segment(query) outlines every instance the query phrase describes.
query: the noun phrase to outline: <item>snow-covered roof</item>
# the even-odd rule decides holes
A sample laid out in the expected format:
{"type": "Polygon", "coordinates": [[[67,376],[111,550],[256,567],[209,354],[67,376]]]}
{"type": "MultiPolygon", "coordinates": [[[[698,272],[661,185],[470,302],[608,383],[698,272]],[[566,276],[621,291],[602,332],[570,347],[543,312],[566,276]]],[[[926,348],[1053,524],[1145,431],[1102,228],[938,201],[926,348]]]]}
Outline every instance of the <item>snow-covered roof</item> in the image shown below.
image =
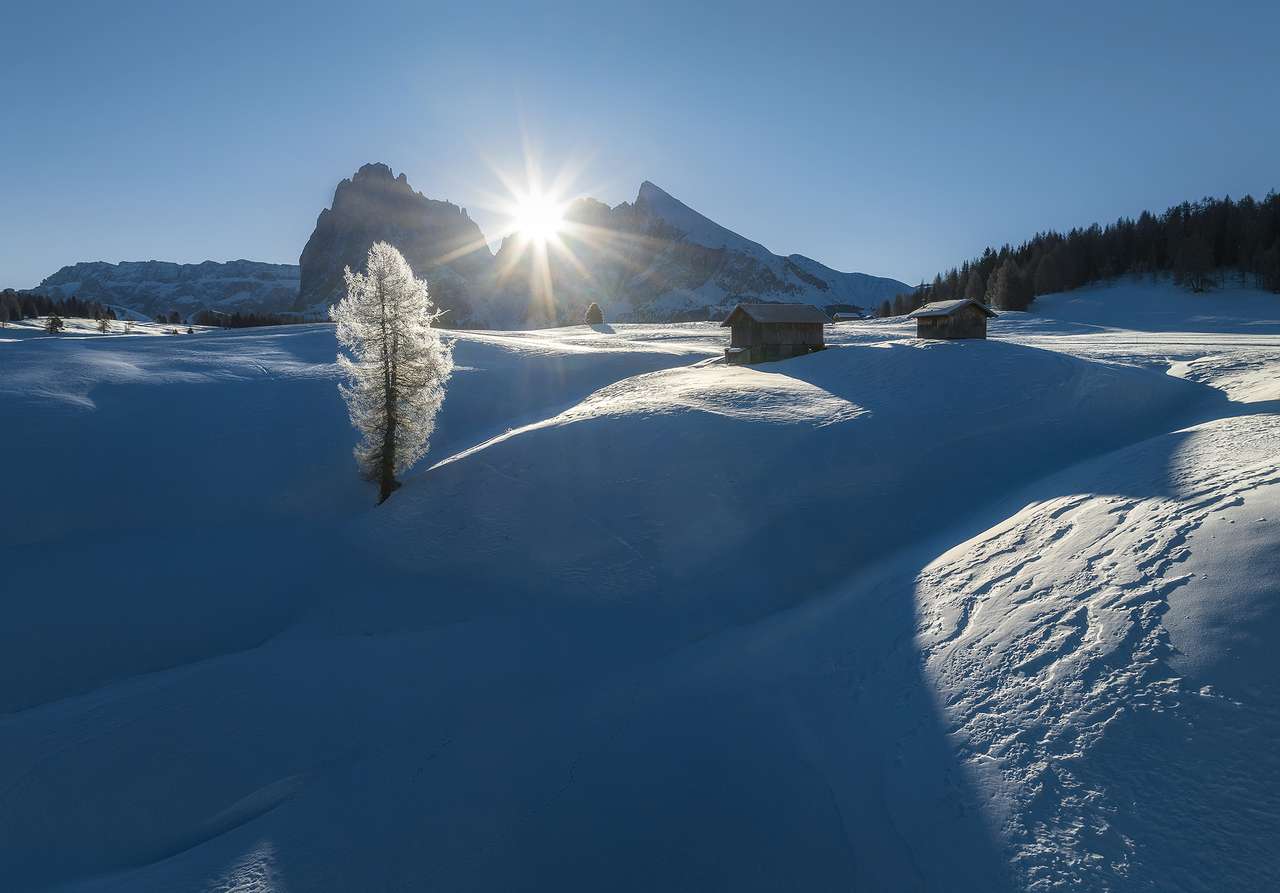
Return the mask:
{"type": "Polygon", "coordinates": [[[911,318],[949,316],[965,306],[970,304],[979,308],[986,316],[993,318],[998,315],[988,307],[980,302],[972,299],[957,299],[955,300],[931,302],[907,315],[911,318]]]}
{"type": "Polygon", "coordinates": [[[815,323],[824,324],[832,322],[824,312],[810,304],[792,303],[763,303],[759,304],[739,304],[728,314],[721,326],[729,326],[737,313],[743,313],[755,322],[788,324],[797,323],[815,323]]]}

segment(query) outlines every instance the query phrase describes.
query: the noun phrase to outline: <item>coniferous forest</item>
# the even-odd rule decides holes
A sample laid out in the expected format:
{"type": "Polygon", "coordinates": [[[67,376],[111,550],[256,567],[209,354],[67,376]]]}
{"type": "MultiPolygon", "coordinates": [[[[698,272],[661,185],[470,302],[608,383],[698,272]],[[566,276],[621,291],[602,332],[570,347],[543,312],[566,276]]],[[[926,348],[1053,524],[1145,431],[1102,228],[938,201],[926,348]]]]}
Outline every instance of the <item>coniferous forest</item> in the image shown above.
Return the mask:
{"type": "Polygon", "coordinates": [[[1046,231],[1017,246],[988,247],[981,256],[937,276],[933,280],[878,307],[878,316],[901,315],[932,301],[974,297],[1002,310],[1025,310],[1037,296],[1076,288],[1125,274],[1172,274],[1178,283],[1194,291],[1205,291],[1234,277],[1238,284],[1280,292],[1280,195],[1273,191],[1260,201],[1247,196],[1239,200],[1208,198],[1175,206],[1158,215],[1145,210],[1136,219],[1125,217],[1105,226],[1096,224],[1066,232],[1046,231]]]}
{"type": "Polygon", "coordinates": [[[191,319],[194,325],[227,328],[243,328],[294,324],[304,321],[296,314],[261,313],[236,311],[231,313],[220,312],[204,309],[194,314],[191,319]]]}
{"type": "Polygon", "coordinates": [[[111,307],[92,301],[85,301],[73,296],[65,298],[51,298],[43,295],[17,292],[11,289],[0,290],[0,323],[49,316],[55,316],[72,318],[116,320],[117,316],[111,307]]]}

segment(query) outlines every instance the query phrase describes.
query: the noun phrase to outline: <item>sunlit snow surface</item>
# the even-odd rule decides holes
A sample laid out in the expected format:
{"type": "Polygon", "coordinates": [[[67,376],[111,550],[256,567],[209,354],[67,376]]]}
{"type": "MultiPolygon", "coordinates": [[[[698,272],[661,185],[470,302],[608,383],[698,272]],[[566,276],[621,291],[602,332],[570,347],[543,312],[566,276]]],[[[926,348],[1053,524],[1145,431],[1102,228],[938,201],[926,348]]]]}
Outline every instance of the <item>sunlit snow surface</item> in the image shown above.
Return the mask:
{"type": "Polygon", "coordinates": [[[1235,289],[1190,296],[1167,284],[1129,283],[1039,299],[1034,313],[1002,315],[986,343],[918,343],[902,320],[841,324],[827,330],[831,351],[753,369],[718,365],[726,331],[708,323],[455,334],[457,368],[430,455],[383,508],[354,473],[351,432],[335,389],[333,330],[322,325],[142,338],[85,331],[50,339],[28,324],[0,330],[0,544],[5,623],[0,626],[0,876],[11,890],[1269,889],[1280,884],[1280,675],[1276,671],[1280,297],[1235,289]]]}

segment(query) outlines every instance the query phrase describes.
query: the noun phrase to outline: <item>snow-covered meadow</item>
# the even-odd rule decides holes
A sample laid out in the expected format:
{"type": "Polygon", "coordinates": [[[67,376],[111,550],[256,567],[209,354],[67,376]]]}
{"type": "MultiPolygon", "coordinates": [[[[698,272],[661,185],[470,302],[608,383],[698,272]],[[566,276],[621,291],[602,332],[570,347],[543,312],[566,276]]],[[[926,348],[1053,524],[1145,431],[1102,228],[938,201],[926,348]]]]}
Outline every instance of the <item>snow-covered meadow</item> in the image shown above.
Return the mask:
{"type": "Polygon", "coordinates": [[[0,626],[0,875],[13,890],[688,889],[1263,889],[1280,885],[1280,678],[1268,647],[1279,631],[1275,579],[1280,531],[1280,298],[1253,291],[1185,295],[1166,284],[1126,283],[1038,299],[1033,312],[1003,314],[986,342],[920,343],[901,319],[840,324],[827,330],[830,351],[751,369],[718,365],[724,331],[710,324],[453,333],[456,368],[428,457],[383,507],[354,472],[352,431],[336,389],[333,328],[313,325],[152,338],[0,332],[1,569],[7,622],[0,626]]]}

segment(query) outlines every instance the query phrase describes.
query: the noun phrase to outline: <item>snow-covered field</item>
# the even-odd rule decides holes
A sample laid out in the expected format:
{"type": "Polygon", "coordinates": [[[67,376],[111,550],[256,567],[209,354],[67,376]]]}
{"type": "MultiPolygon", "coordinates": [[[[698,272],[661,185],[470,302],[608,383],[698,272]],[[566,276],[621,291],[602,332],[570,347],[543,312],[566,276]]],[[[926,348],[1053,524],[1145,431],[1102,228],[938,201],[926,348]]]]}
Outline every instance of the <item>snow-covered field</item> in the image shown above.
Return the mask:
{"type": "MultiPolygon", "coordinates": [[[[185,335],[188,324],[157,323],[124,308],[116,308],[120,319],[109,321],[107,332],[100,331],[96,320],[69,317],[64,320],[64,330],[59,336],[51,336],[45,331],[46,317],[9,322],[0,330],[0,344],[33,338],[59,337],[64,338],[87,337],[91,338],[104,337],[158,335],[185,335]]],[[[213,331],[207,327],[191,327],[194,333],[213,331]]]]}
{"type": "Polygon", "coordinates": [[[1268,889],[1280,886],[1280,674],[1274,665],[1280,537],[1280,297],[1231,289],[1193,297],[1164,284],[1128,283],[1039,299],[1032,313],[1002,315],[987,342],[919,343],[901,319],[839,324],[828,331],[830,351],[753,369],[718,365],[725,331],[708,324],[455,334],[456,370],[429,457],[384,507],[354,474],[352,433],[336,390],[333,328],[316,325],[150,338],[0,333],[0,507],[0,568],[7,622],[0,625],[0,878],[13,890],[733,890],[1268,889]]]}

